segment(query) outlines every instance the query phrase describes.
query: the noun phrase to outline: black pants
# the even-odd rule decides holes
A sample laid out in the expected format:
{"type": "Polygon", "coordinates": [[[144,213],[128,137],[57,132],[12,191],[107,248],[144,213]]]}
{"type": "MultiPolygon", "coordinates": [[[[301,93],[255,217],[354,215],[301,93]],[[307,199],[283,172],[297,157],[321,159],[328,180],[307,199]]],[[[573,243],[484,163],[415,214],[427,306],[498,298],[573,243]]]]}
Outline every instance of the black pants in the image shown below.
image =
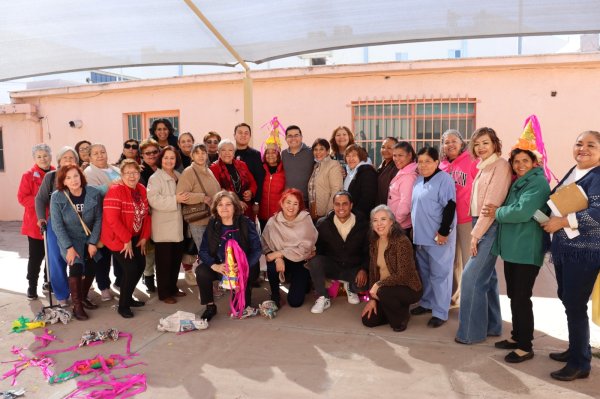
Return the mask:
{"type": "MultiPolygon", "coordinates": [[[[96,262],[92,259],[91,259],[86,256],[85,265],[81,263],[76,263],[71,266],[67,266],[68,274],[69,277],[78,277],[85,276],[92,279],[95,277],[95,270],[96,262]]],[[[84,294],[87,296],[87,293],[84,294]]]]}
{"type": "Polygon", "coordinates": [[[512,327],[511,338],[518,343],[518,349],[528,352],[532,350],[532,344],[534,328],[534,319],[531,300],[533,287],[540,268],[539,266],[528,264],[520,264],[504,261],[504,272],[506,281],[507,295],[511,301],[510,303],[512,315],[512,327]]]}
{"type": "MultiPolygon", "coordinates": [[[[29,257],[28,261],[27,274],[27,279],[29,283],[29,288],[37,288],[37,285],[39,277],[42,261],[44,260],[45,254],[44,242],[43,239],[41,240],[28,237],[29,257]]],[[[44,270],[44,281],[47,282],[48,280],[45,267],[44,270]]]]}
{"type": "Polygon", "coordinates": [[[178,290],[177,284],[183,251],[182,242],[155,242],[155,255],[156,275],[158,296],[161,301],[170,297],[174,297],[178,290]]]}
{"type": "MultiPolygon", "coordinates": [[[[213,291],[213,281],[222,279],[222,274],[216,272],[205,265],[201,264],[195,269],[197,283],[199,288],[201,304],[204,305],[214,302],[213,291]]],[[[249,270],[248,282],[245,291],[245,300],[246,306],[251,306],[251,302],[252,282],[257,279],[260,271],[258,267],[250,267],[249,270]]]]}
{"type": "Polygon", "coordinates": [[[419,301],[422,295],[422,291],[417,292],[405,286],[384,286],[379,288],[377,294],[379,298],[377,301],[377,314],[372,313],[369,319],[366,315],[362,317],[362,324],[368,327],[374,327],[389,323],[392,328],[400,328],[408,323],[410,317],[409,306],[410,305],[419,301]]]}
{"type": "Polygon", "coordinates": [[[118,260],[122,267],[122,274],[120,290],[119,308],[129,308],[132,300],[132,295],[138,282],[142,276],[145,266],[145,257],[141,252],[141,248],[136,246],[140,238],[137,237],[132,237],[133,258],[125,258],[123,253],[116,251],[112,251],[113,256],[118,260]]]}
{"type": "MultiPolygon", "coordinates": [[[[287,297],[288,304],[292,307],[299,307],[303,305],[309,284],[310,278],[310,273],[305,267],[305,261],[295,262],[284,258],[285,266],[285,270],[286,282],[289,277],[290,282],[290,286],[287,297]]],[[[276,270],[275,261],[267,262],[267,271],[271,293],[271,299],[278,303],[280,302],[279,281],[279,274],[276,270]]]]}
{"type": "Polygon", "coordinates": [[[358,287],[356,284],[356,277],[360,269],[359,267],[349,269],[341,267],[333,258],[321,255],[317,255],[310,260],[306,265],[310,273],[317,296],[321,296],[330,297],[325,286],[325,279],[327,278],[345,281],[349,283],[351,291],[355,293],[366,291],[367,287],[358,287]]]}

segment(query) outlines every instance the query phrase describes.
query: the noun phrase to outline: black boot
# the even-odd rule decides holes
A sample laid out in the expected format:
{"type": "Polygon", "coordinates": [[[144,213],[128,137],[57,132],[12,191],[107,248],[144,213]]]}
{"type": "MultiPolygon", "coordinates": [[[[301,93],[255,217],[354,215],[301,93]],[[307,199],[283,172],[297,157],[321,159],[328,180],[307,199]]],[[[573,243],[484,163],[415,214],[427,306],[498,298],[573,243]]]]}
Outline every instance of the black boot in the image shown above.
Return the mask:
{"type": "Polygon", "coordinates": [[[38,299],[37,290],[37,285],[33,285],[30,283],[28,288],[27,291],[27,300],[31,301],[36,300],[38,299]]]}
{"type": "Polygon", "coordinates": [[[76,319],[81,320],[87,320],[88,316],[85,311],[83,307],[82,300],[82,276],[72,277],[70,276],[68,279],[72,302],[73,302],[73,314],[76,319]]]}
{"type": "Polygon", "coordinates": [[[154,275],[149,275],[151,276],[144,276],[144,283],[146,286],[148,292],[156,292],[156,289],[154,281],[154,275]]]}

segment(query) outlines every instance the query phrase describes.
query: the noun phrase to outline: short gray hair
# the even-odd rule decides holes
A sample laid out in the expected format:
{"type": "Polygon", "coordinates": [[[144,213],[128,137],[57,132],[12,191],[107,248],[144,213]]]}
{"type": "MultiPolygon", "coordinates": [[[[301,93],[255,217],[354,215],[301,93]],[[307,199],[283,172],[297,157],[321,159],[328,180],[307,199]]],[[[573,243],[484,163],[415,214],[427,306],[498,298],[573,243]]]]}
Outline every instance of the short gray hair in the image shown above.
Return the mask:
{"type": "Polygon", "coordinates": [[[71,152],[74,154],[77,164],[79,163],[79,157],[77,153],[72,147],[68,146],[63,146],[58,152],[56,156],[57,164],[60,164],[60,162],[62,158],[67,152],[71,152]]]}
{"type": "Polygon", "coordinates": [[[387,213],[389,218],[395,221],[396,221],[395,215],[394,214],[392,210],[386,205],[382,204],[377,206],[371,210],[370,215],[370,221],[372,222],[374,215],[378,212],[383,211],[387,213]]]}
{"type": "Polygon", "coordinates": [[[443,145],[445,140],[448,136],[452,135],[456,137],[460,140],[461,144],[460,154],[462,154],[467,148],[467,144],[462,135],[458,130],[454,129],[448,129],[443,133],[441,137],[440,148],[440,159],[443,160],[447,159],[447,157],[443,148],[443,145]]]}
{"type": "Polygon", "coordinates": [[[51,150],[50,146],[44,143],[40,143],[35,145],[32,147],[32,157],[35,157],[35,153],[38,151],[42,151],[46,152],[51,158],[51,150]]]}
{"type": "Polygon", "coordinates": [[[226,139],[221,140],[218,145],[218,151],[220,151],[224,145],[229,145],[233,146],[234,153],[236,150],[236,146],[235,142],[230,139],[226,138],[226,139]]]}

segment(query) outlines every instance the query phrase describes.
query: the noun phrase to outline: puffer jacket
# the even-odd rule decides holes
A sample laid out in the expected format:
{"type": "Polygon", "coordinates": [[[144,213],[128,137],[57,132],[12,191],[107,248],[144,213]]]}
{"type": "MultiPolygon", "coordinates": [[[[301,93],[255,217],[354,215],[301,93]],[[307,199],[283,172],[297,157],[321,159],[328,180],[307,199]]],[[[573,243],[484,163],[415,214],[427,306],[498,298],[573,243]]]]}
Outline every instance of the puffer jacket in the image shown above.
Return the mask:
{"type": "Polygon", "coordinates": [[[262,187],[262,193],[261,200],[259,204],[259,212],[258,216],[259,220],[266,221],[272,216],[280,210],[280,203],[281,195],[285,188],[285,174],[282,161],[280,162],[274,174],[271,174],[267,165],[263,162],[263,167],[265,171],[264,181],[262,187]]]}

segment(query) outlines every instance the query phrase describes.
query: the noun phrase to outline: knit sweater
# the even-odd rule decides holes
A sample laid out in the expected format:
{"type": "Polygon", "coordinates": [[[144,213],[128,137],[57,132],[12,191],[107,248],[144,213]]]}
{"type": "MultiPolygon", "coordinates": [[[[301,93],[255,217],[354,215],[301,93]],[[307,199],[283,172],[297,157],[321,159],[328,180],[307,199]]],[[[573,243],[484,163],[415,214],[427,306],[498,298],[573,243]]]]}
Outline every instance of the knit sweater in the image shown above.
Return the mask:
{"type": "Polygon", "coordinates": [[[139,235],[140,239],[149,239],[151,234],[151,220],[145,187],[139,182],[134,190],[121,183],[111,186],[105,196],[103,206],[101,241],[112,251],[121,251],[126,243],[130,242],[133,236],[139,235]],[[137,210],[137,216],[142,218],[142,224],[141,229],[137,234],[134,229],[134,223],[136,210],[132,193],[135,190],[141,197],[142,208],[137,210]]]}
{"type": "Polygon", "coordinates": [[[369,248],[370,261],[369,268],[369,284],[371,287],[374,283],[379,282],[380,286],[406,286],[415,291],[420,291],[422,288],[421,280],[417,271],[414,258],[412,244],[406,235],[398,233],[389,236],[388,245],[384,253],[385,262],[389,272],[390,276],[380,281],[379,268],[377,264],[378,245],[379,239],[371,240],[369,248]]]}
{"type": "MultiPolygon", "coordinates": [[[[588,208],[575,213],[578,225],[579,236],[569,240],[563,228],[553,234],[552,243],[552,257],[555,262],[564,263],[568,258],[569,262],[575,261],[590,264],[597,264],[600,257],[600,165],[591,170],[582,178],[576,181],[576,184],[582,188],[588,197],[588,208]]],[[[553,192],[558,189],[574,170],[573,167],[561,181],[558,186],[554,188],[553,192]]]]}
{"type": "Polygon", "coordinates": [[[49,172],[45,175],[39,188],[38,192],[35,197],[35,210],[37,219],[46,219],[46,215],[48,214],[50,203],[50,198],[53,191],[56,190],[56,175],[57,169],[49,172]]]}
{"type": "MultiPolygon", "coordinates": [[[[90,164],[84,171],[86,178],[88,184],[97,188],[104,196],[108,190],[108,186],[112,181],[108,174],[101,169],[95,166],[90,164]]],[[[116,167],[108,164],[108,169],[112,169],[112,171],[118,175],[120,175],[120,170],[116,167]]]]}
{"type": "Polygon", "coordinates": [[[299,190],[303,193],[303,197],[306,203],[308,203],[308,182],[313,171],[314,157],[310,148],[303,143],[299,151],[293,154],[287,149],[283,150],[281,154],[286,180],[286,188],[295,188],[299,190]]]}
{"type": "Polygon", "coordinates": [[[263,253],[267,253],[276,251],[280,251],[286,259],[296,262],[304,261],[315,249],[315,245],[317,238],[317,231],[314,226],[310,214],[304,210],[299,212],[295,219],[291,221],[286,220],[281,211],[269,219],[262,234],[261,241],[263,253]]]}
{"type": "Polygon", "coordinates": [[[500,207],[504,202],[511,184],[512,176],[510,165],[504,158],[499,158],[479,171],[473,185],[473,192],[475,188],[477,184],[477,198],[471,197],[471,201],[477,200],[476,214],[470,215],[479,217],[473,229],[470,235],[480,240],[495,220],[492,214],[487,216],[481,214],[482,207],[487,204],[492,204],[500,207]]]}

